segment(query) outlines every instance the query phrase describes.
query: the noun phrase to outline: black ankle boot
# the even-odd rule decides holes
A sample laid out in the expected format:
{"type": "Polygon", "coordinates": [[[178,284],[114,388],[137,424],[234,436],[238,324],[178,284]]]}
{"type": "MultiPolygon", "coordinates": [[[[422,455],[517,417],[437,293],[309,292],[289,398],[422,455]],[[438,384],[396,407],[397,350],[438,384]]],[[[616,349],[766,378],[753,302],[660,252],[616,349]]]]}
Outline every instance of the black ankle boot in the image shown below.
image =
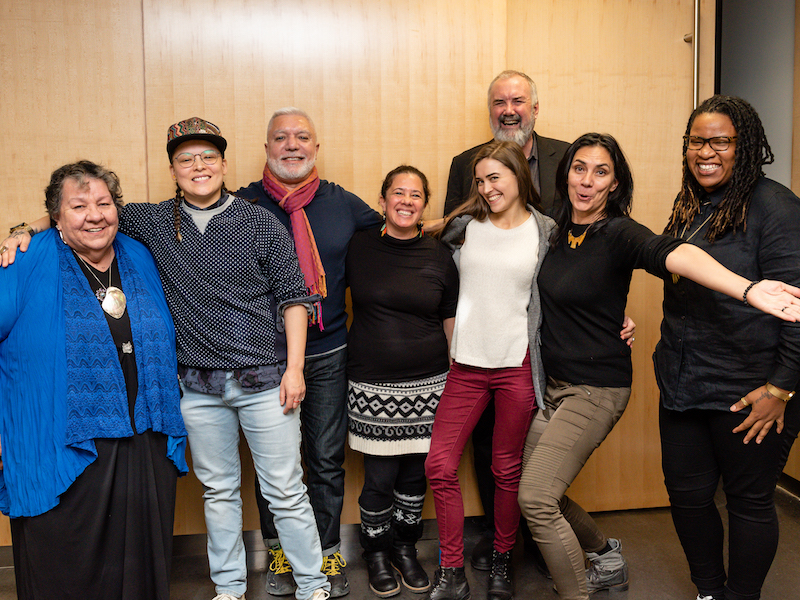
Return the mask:
{"type": "Polygon", "coordinates": [[[376,551],[374,552],[364,552],[363,557],[367,564],[369,584],[370,589],[380,598],[384,598],[396,595],[400,593],[400,587],[395,578],[390,563],[390,555],[388,551],[376,551]]]}
{"type": "Polygon", "coordinates": [[[395,570],[399,571],[403,585],[411,591],[415,593],[424,593],[430,589],[430,581],[426,573],[418,561],[416,548],[413,544],[397,542],[394,542],[391,553],[391,563],[395,570]]]}
{"type": "Polygon", "coordinates": [[[433,587],[427,597],[427,600],[469,600],[470,596],[469,586],[465,574],[464,567],[449,568],[439,567],[436,571],[433,587]]]}
{"type": "Polygon", "coordinates": [[[504,553],[500,553],[495,550],[493,550],[491,571],[487,589],[487,596],[488,600],[511,600],[512,596],[512,581],[511,550],[504,553]]]}
{"type": "Polygon", "coordinates": [[[491,571],[492,555],[494,539],[493,536],[483,534],[473,548],[470,561],[472,568],[483,571],[491,571]]]}

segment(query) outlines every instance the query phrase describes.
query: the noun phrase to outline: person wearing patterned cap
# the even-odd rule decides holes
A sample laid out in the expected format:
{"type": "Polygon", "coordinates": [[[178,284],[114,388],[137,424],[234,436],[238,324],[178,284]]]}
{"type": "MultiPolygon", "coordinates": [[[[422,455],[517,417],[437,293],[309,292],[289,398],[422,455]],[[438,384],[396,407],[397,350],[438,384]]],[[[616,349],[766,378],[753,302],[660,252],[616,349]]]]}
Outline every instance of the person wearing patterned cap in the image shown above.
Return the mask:
{"type": "MultiPolygon", "coordinates": [[[[262,493],[270,505],[281,542],[294,567],[298,600],[323,600],[328,597],[329,583],[320,570],[322,554],[314,517],[302,478],[299,409],[306,393],[303,374],[307,320],[319,296],[308,292],[287,230],[270,212],[228,193],[222,181],[228,169],[224,155],[227,145],[217,125],[196,117],[172,125],[168,130],[167,151],[177,190],[175,198],[158,204],[132,203],[120,209],[120,231],[145,244],[155,258],[176,330],[178,367],[182,392],[181,409],[187,429],[195,474],[203,485],[210,573],[216,587],[216,600],[244,599],[247,581],[240,489],[239,427],[243,430],[251,451],[262,493]]],[[[32,225],[34,231],[48,226],[40,220],[32,225]]]]}

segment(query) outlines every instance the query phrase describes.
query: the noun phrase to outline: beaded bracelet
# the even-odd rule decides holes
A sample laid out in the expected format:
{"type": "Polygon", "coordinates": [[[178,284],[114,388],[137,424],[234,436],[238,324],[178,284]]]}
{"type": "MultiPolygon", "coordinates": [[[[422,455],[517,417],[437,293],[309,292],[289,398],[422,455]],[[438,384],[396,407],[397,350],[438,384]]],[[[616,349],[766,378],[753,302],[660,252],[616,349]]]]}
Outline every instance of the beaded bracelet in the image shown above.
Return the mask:
{"type": "Polygon", "coordinates": [[[743,294],[743,301],[744,305],[749,305],[747,301],[747,296],[750,290],[762,280],[758,280],[760,281],[754,281],[749,284],[745,290],[743,294]]]}

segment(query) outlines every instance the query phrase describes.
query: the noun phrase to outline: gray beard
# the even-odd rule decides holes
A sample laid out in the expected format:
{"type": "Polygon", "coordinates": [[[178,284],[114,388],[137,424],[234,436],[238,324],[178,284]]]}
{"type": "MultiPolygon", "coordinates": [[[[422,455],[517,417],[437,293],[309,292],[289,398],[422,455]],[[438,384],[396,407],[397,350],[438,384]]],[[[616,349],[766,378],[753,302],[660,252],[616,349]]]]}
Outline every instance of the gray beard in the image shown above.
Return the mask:
{"type": "Polygon", "coordinates": [[[315,164],[315,158],[309,158],[300,168],[288,168],[278,160],[267,157],[267,164],[271,172],[280,180],[292,182],[297,182],[301,181],[307,177],[313,169],[315,164]]]}
{"type": "Polygon", "coordinates": [[[496,127],[492,124],[492,130],[495,141],[505,141],[517,143],[520,147],[524,147],[532,135],[534,127],[531,123],[528,126],[519,128],[511,131],[503,130],[501,125],[496,127]]]}

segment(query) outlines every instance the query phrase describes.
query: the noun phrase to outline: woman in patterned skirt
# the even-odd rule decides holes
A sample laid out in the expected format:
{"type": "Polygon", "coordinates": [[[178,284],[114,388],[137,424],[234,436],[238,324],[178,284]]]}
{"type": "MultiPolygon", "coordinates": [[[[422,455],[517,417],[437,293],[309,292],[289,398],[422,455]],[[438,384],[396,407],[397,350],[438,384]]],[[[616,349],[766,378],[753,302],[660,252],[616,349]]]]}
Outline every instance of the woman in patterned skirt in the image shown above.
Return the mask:
{"type": "Polygon", "coordinates": [[[354,318],[348,341],[348,380],[349,445],[364,454],[365,482],[359,501],[361,521],[360,538],[368,568],[370,589],[381,598],[401,593],[391,567],[399,572],[403,585],[415,593],[428,591],[430,580],[417,561],[415,545],[422,532],[421,515],[427,485],[424,470],[434,415],[449,370],[448,350],[458,294],[458,273],[449,251],[436,240],[422,234],[421,217],[429,198],[427,177],[416,168],[403,165],[391,171],[383,182],[380,201],[386,219],[382,227],[356,233],[350,242],[346,265],[347,281],[352,293],[354,318]]]}

